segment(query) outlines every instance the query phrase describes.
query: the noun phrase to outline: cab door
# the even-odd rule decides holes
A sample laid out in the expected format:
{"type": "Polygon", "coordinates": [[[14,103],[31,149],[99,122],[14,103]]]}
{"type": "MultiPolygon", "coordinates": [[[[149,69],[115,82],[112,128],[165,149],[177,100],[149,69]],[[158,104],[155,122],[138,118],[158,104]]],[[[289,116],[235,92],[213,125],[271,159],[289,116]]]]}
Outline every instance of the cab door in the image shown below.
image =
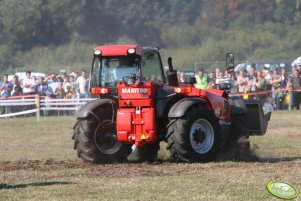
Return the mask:
{"type": "Polygon", "coordinates": [[[147,51],[143,53],[142,58],[142,67],[141,69],[142,73],[142,77],[143,77],[145,81],[153,81],[160,84],[165,84],[165,77],[162,65],[161,58],[159,52],[153,51],[147,51]]]}

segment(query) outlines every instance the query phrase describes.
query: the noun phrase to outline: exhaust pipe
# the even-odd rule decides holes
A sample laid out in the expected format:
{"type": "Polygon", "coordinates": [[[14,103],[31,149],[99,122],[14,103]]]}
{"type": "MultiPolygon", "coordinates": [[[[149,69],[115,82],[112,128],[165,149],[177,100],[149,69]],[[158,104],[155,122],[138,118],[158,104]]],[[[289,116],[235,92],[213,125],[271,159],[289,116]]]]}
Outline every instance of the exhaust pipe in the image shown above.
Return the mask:
{"type": "Polygon", "coordinates": [[[168,59],[168,64],[169,70],[165,73],[167,74],[167,78],[169,86],[179,86],[179,84],[177,74],[177,70],[174,70],[173,68],[172,59],[170,56],[168,59]]]}

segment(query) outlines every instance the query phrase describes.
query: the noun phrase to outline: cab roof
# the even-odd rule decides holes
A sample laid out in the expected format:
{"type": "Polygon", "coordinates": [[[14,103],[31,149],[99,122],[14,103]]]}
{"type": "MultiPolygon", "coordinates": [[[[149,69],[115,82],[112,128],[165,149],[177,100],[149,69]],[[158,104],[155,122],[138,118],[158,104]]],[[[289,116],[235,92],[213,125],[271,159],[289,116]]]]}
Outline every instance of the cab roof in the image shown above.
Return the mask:
{"type": "Polygon", "coordinates": [[[93,50],[100,50],[102,56],[127,56],[128,54],[128,49],[135,49],[136,51],[136,55],[142,55],[142,47],[137,45],[110,45],[106,46],[98,46],[93,50]]]}

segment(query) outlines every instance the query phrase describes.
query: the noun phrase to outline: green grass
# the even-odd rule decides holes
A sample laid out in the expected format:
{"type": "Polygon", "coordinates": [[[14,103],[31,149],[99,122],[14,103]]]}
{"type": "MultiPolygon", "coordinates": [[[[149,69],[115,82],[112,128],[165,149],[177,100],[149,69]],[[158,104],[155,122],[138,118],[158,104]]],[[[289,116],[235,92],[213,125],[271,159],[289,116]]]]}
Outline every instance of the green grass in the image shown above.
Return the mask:
{"type": "MultiPolygon", "coordinates": [[[[301,134],[300,130],[301,112],[274,112],[269,125],[268,132],[265,136],[257,136],[251,137],[251,144],[256,148],[256,153],[261,159],[257,162],[252,163],[236,162],[217,162],[202,164],[198,163],[192,164],[179,164],[167,162],[160,164],[119,164],[97,165],[86,164],[76,157],[76,153],[73,149],[73,143],[71,139],[74,118],[68,117],[57,117],[41,118],[40,122],[36,122],[35,118],[0,119],[0,200],[129,200],[277,200],[266,191],[265,186],[270,180],[278,180],[291,183],[301,190],[301,170],[301,134]]],[[[165,157],[169,154],[161,146],[160,155],[165,157]]]]}
{"type": "Polygon", "coordinates": [[[284,112],[283,111],[279,112],[278,111],[273,113],[271,119],[269,123],[267,134],[263,136],[252,136],[251,141],[253,145],[255,144],[259,146],[259,149],[256,151],[259,156],[263,158],[279,159],[300,158],[301,156],[301,113],[300,111],[284,112]]]}
{"type": "Polygon", "coordinates": [[[71,137],[72,137],[72,128],[75,121],[75,117],[57,117],[41,118],[39,122],[34,117],[28,118],[0,119],[1,137],[1,143],[0,141],[1,151],[0,160],[18,160],[23,159],[36,160],[52,158],[55,159],[75,159],[71,137]]]}

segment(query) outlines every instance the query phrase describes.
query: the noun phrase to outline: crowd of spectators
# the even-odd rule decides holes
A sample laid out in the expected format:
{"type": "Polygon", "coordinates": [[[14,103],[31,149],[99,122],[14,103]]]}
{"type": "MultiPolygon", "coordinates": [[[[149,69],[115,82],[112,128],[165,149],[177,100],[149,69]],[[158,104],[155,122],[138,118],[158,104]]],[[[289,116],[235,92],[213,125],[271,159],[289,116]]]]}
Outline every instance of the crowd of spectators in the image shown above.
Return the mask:
{"type": "Polygon", "coordinates": [[[59,75],[55,73],[51,73],[45,77],[37,77],[31,74],[30,70],[26,72],[26,76],[23,80],[19,80],[18,76],[14,74],[12,81],[8,81],[8,75],[4,74],[0,83],[0,98],[7,98],[12,96],[29,95],[39,94],[41,96],[63,99],[84,98],[89,98],[89,93],[88,88],[89,82],[86,71],[82,69],[81,74],[73,72],[69,75],[65,74],[59,75]]]}
{"type": "MultiPolygon", "coordinates": [[[[189,75],[189,77],[195,77],[196,82],[195,87],[202,89],[219,88],[221,83],[231,83],[231,89],[229,89],[229,93],[236,94],[249,94],[248,98],[258,99],[262,105],[271,110],[295,109],[300,110],[301,94],[301,64],[296,66],[291,67],[292,73],[288,74],[285,68],[275,69],[271,72],[268,68],[256,71],[255,66],[251,66],[249,72],[243,71],[229,74],[227,71],[222,71],[221,67],[217,67],[213,72],[206,72],[204,68],[199,69],[195,75],[189,75]]],[[[14,96],[39,94],[41,97],[55,99],[76,99],[89,98],[90,94],[88,90],[89,82],[86,70],[83,70],[79,73],[73,72],[69,75],[65,74],[61,75],[55,73],[51,73],[44,77],[37,77],[31,74],[30,70],[26,72],[26,77],[20,80],[16,74],[11,81],[8,81],[8,75],[4,74],[0,83],[0,99],[6,99],[14,96]]],[[[186,77],[184,72],[178,72],[178,78],[180,83],[187,82],[188,77],[186,77]]],[[[0,107],[0,114],[4,112],[2,107],[0,107]]]]}
{"type": "MultiPolygon", "coordinates": [[[[199,69],[194,76],[196,80],[195,87],[202,89],[219,88],[221,83],[231,83],[231,89],[229,89],[229,93],[235,94],[243,96],[243,94],[248,94],[247,98],[252,99],[258,99],[262,106],[270,110],[296,109],[300,110],[301,94],[301,64],[296,66],[291,66],[292,73],[288,74],[286,68],[276,68],[272,71],[268,68],[256,71],[255,65],[251,67],[248,73],[244,70],[234,73],[229,74],[227,71],[222,71],[220,67],[218,67],[213,71],[208,73],[205,72],[204,68],[199,69]]],[[[184,72],[179,72],[178,75],[179,82],[188,82],[184,72]]]]}
{"type": "MultiPolygon", "coordinates": [[[[8,81],[8,75],[4,74],[0,83],[0,99],[6,99],[11,97],[32,95],[39,94],[42,98],[49,99],[76,99],[89,98],[90,94],[88,90],[89,81],[85,70],[83,70],[79,73],[73,72],[69,75],[65,74],[61,75],[55,73],[51,73],[44,77],[37,77],[32,75],[30,71],[26,71],[26,77],[20,80],[18,76],[14,75],[11,81],[8,81]]],[[[5,113],[4,108],[6,107],[0,107],[0,114],[5,113]]]]}

